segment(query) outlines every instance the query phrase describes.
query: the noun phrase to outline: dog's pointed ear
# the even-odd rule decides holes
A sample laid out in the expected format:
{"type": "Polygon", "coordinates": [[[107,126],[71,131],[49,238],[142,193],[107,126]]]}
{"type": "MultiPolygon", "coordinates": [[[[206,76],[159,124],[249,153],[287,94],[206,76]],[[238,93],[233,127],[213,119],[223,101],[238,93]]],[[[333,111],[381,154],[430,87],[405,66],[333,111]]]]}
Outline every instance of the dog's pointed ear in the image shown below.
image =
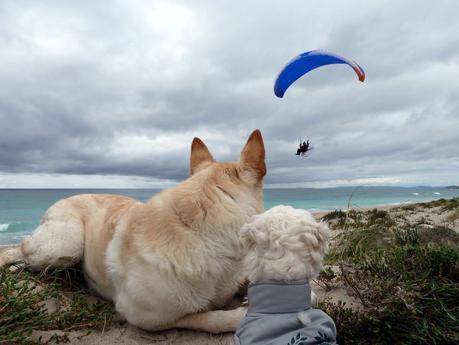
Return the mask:
{"type": "Polygon", "coordinates": [[[265,151],[263,139],[260,130],[257,129],[253,131],[241,153],[240,159],[240,163],[241,167],[245,170],[251,170],[255,172],[258,180],[261,180],[266,174],[265,155],[265,151]]]}
{"type": "Polygon", "coordinates": [[[202,167],[203,163],[209,163],[216,162],[207,147],[199,138],[195,137],[192,142],[191,148],[190,165],[190,175],[194,174],[200,170],[200,166],[202,167]]]}

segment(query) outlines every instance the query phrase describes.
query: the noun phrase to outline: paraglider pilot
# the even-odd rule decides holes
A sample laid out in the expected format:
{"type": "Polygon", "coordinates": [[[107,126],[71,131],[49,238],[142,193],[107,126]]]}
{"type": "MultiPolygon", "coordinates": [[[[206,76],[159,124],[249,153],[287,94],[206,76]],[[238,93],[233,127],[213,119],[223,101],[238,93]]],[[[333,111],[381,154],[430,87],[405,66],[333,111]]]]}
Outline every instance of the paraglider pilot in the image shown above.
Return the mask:
{"type": "Polygon", "coordinates": [[[300,155],[300,154],[304,156],[307,152],[311,150],[313,148],[310,145],[309,139],[305,143],[304,140],[302,144],[300,139],[300,146],[297,150],[297,151],[296,155],[300,155]]]}

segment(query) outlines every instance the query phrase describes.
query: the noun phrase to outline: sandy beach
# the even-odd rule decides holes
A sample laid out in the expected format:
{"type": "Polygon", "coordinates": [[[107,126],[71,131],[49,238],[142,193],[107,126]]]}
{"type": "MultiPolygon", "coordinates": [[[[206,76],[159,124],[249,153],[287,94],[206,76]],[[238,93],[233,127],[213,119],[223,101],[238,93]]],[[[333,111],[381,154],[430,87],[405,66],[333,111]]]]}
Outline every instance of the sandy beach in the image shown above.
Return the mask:
{"type": "MultiPolygon", "coordinates": [[[[83,329],[65,332],[52,330],[46,331],[35,331],[32,335],[33,341],[50,342],[55,342],[56,336],[66,340],[71,344],[165,344],[186,344],[190,345],[197,344],[222,345],[233,344],[233,334],[212,335],[205,333],[177,329],[161,332],[147,332],[124,323],[110,322],[112,323],[90,331],[83,329]]],[[[427,204],[417,204],[401,206],[380,206],[377,211],[385,211],[384,215],[395,221],[395,225],[416,224],[418,231],[432,231],[439,227],[444,227],[459,234],[459,209],[456,205],[447,210],[441,201],[436,207],[435,202],[427,204]]],[[[312,282],[313,289],[322,301],[326,300],[333,303],[345,302],[348,307],[355,310],[363,308],[354,291],[350,289],[341,281],[334,279],[333,284],[324,284],[317,280],[312,282]]],[[[344,230],[338,226],[337,220],[329,219],[330,226],[333,230],[332,248],[340,244],[339,239],[344,230]]],[[[318,221],[323,218],[327,219],[331,214],[323,212],[313,214],[318,221]]],[[[344,213],[352,212],[363,215],[367,212],[376,212],[369,209],[360,209],[344,213]]],[[[339,271],[339,267],[334,265],[327,265],[328,270],[339,271]]],[[[56,312],[52,301],[48,301],[47,308],[56,312]]]]}

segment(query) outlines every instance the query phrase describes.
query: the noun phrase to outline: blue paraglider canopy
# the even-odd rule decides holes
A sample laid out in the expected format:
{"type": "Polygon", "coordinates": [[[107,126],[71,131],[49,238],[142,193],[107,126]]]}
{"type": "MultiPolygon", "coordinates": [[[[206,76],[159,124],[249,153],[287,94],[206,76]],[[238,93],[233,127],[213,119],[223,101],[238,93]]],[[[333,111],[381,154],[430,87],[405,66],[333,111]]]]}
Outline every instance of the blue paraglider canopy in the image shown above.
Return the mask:
{"type": "Polygon", "coordinates": [[[297,56],[288,63],[279,74],[275,82],[274,88],[274,92],[277,97],[282,98],[289,86],[302,76],[312,70],[322,66],[333,64],[346,64],[353,68],[361,82],[365,81],[365,74],[362,68],[354,61],[334,53],[329,52],[322,50],[314,50],[303,53],[297,56]]]}

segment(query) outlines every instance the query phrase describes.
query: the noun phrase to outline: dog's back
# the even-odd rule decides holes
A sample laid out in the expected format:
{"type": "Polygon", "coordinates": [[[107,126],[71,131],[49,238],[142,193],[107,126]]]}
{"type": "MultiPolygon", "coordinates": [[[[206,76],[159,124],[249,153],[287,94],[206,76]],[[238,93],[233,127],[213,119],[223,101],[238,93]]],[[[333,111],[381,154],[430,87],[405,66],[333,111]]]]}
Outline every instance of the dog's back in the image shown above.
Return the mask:
{"type": "MultiPolygon", "coordinates": [[[[146,329],[168,328],[182,316],[222,305],[235,293],[241,280],[238,276],[240,260],[238,230],[250,217],[262,211],[262,180],[266,172],[264,147],[260,132],[256,130],[250,137],[242,152],[239,162],[229,163],[216,163],[205,145],[197,138],[193,141],[190,162],[191,177],[176,187],[160,193],[144,204],[127,197],[104,195],[80,195],[59,201],[48,210],[39,226],[32,236],[24,240],[20,248],[13,248],[0,258],[0,265],[20,260],[38,269],[49,267],[66,267],[81,261],[89,284],[102,296],[114,300],[118,311],[132,323],[146,329]]],[[[193,328],[193,320],[180,325],[193,328]]]]}

